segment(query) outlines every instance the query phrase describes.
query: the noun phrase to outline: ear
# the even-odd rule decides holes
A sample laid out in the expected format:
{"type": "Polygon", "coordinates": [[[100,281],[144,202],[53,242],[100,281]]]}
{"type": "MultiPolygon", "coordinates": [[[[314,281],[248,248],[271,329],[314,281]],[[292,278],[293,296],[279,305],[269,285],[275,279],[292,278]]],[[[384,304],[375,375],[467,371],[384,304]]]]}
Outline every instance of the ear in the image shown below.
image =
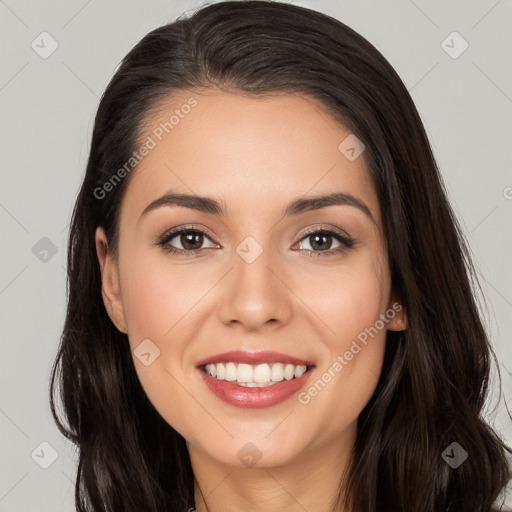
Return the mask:
{"type": "Polygon", "coordinates": [[[120,286],[118,269],[111,252],[109,251],[107,238],[103,228],[101,226],[96,229],[95,237],[96,249],[100,267],[102,279],[102,295],[105,307],[110,318],[120,332],[127,333],[126,321],[120,293],[120,286]]]}
{"type": "Polygon", "coordinates": [[[402,299],[395,294],[393,294],[390,301],[388,309],[386,315],[389,319],[387,326],[387,330],[400,331],[406,330],[408,326],[407,315],[406,309],[403,303],[402,299]]]}

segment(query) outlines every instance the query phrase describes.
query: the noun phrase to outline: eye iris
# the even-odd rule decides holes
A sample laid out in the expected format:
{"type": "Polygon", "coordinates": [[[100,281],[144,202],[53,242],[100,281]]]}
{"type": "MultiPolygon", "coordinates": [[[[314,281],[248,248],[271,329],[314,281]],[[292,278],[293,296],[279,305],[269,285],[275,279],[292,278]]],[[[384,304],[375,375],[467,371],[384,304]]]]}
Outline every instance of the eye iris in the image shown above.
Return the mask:
{"type": "Polygon", "coordinates": [[[322,250],[323,249],[328,249],[331,245],[332,239],[332,235],[326,234],[316,234],[311,236],[312,241],[311,246],[314,249],[322,250]],[[318,241],[319,240],[325,244],[326,240],[328,243],[328,247],[318,247],[319,244],[318,241]]]}
{"type": "Polygon", "coordinates": [[[201,233],[193,232],[189,232],[181,234],[180,241],[185,249],[192,250],[199,249],[203,242],[203,236],[201,233]]]}

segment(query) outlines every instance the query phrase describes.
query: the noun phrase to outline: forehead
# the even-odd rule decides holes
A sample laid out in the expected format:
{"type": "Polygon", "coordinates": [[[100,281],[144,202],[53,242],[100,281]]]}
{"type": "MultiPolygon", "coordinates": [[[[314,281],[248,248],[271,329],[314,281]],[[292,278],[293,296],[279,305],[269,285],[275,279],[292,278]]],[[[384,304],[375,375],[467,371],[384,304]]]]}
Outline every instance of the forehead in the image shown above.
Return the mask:
{"type": "Polygon", "coordinates": [[[347,158],[344,141],[352,141],[353,136],[350,131],[327,115],[315,99],[298,95],[280,94],[262,97],[248,97],[240,94],[183,92],[164,101],[146,118],[139,143],[150,148],[135,166],[123,201],[130,215],[140,215],[147,204],[171,189],[175,191],[215,197],[222,201],[228,214],[242,214],[244,209],[261,210],[263,203],[268,210],[281,209],[283,205],[300,196],[340,192],[352,194],[366,203],[375,219],[379,220],[378,201],[362,155],[354,159],[347,158]]]}

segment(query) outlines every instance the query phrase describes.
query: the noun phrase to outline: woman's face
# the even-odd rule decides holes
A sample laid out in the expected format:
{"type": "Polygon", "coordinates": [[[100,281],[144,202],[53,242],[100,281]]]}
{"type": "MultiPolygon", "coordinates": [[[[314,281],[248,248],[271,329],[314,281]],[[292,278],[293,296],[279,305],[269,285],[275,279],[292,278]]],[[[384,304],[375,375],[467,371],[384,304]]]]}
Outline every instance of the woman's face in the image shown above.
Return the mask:
{"type": "Polygon", "coordinates": [[[121,207],[118,265],[102,250],[103,230],[97,230],[97,247],[103,274],[103,296],[112,321],[128,335],[138,376],[147,395],[162,417],[187,439],[189,449],[209,459],[232,466],[255,465],[268,467],[286,464],[303,455],[354,441],[357,418],[374,391],[381,371],[387,329],[399,329],[403,312],[392,296],[386,249],[377,197],[365,165],[363,148],[349,131],[322,113],[313,100],[285,94],[253,100],[238,94],[212,93],[180,93],[147,121],[138,158],[121,207]],[[210,199],[175,200],[172,194],[192,195],[210,199]],[[262,381],[256,386],[244,386],[237,382],[262,381]],[[340,194],[329,201],[314,199],[333,194],[340,194]],[[188,232],[169,235],[177,227],[188,232]]]}

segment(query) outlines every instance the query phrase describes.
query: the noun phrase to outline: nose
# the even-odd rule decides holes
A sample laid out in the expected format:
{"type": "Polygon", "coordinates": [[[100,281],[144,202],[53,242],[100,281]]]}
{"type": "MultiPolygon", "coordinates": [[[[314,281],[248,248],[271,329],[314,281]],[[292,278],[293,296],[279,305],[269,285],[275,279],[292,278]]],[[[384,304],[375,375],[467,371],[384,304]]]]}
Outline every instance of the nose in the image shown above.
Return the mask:
{"type": "Polygon", "coordinates": [[[293,294],[285,284],[286,278],[282,268],[282,263],[266,249],[256,247],[249,242],[249,246],[241,244],[238,252],[233,252],[233,269],[226,278],[226,282],[223,288],[218,311],[220,320],[227,325],[232,324],[241,324],[247,331],[254,332],[271,325],[278,327],[289,322],[293,307],[293,294]],[[246,254],[242,251],[247,248],[246,254]]]}

